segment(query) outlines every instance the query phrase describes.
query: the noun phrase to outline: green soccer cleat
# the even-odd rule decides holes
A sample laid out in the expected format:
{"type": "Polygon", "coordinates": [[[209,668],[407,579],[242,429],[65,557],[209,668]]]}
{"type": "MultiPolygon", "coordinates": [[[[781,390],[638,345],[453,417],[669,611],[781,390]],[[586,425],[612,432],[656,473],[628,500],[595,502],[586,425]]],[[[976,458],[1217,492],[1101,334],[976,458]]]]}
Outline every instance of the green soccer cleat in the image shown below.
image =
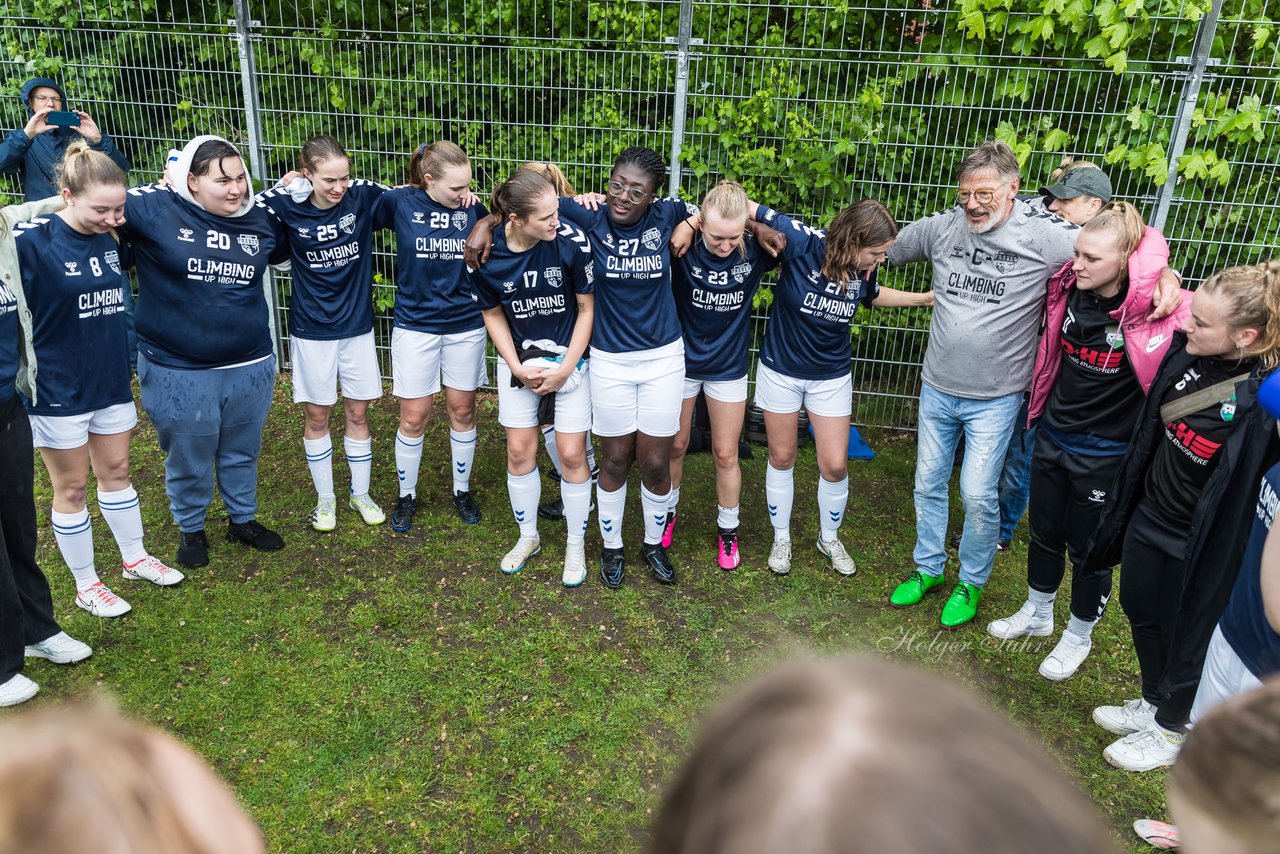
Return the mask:
{"type": "Polygon", "coordinates": [[[976,613],[977,607],[982,595],[982,587],[960,581],[956,586],[942,609],[940,620],[941,625],[947,629],[956,629],[972,621],[976,613]]]}
{"type": "Polygon", "coordinates": [[[945,577],[941,574],[934,576],[917,569],[906,581],[902,583],[894,590],[889,599],[890,604],[896,607],[903,608],[916,605],[923,599],[925,595],[942,584],[945,577]]]}

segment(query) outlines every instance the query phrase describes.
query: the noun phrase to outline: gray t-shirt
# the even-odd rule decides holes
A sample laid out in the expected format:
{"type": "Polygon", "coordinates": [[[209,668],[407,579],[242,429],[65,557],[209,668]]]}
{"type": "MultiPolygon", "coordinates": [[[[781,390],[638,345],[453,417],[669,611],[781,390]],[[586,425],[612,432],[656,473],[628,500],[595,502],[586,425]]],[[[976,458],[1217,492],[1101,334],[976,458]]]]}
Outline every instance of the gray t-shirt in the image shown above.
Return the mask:
{"type": "Polygon", "coordinates": [[[1003,223],[982,235],[971,232],[962,209],[956,206],[904,227],[887,256],[893,266],[924,260],[932,261],[935,302],[923,368],[923,380],[939,391],[963,398],[990,399],[1028,389],[1049,277],[1071,258],[1078,227],[1038,206],[1015,200],[1013,210],[1003,223]]]}

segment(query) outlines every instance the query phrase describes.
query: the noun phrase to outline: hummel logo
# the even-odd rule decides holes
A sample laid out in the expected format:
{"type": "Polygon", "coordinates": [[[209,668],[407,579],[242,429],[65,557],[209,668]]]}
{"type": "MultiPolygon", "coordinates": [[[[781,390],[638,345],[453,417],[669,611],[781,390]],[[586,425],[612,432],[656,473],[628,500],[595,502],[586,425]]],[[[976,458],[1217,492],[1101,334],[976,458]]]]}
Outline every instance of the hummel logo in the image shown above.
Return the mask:
{"type": "Polygon", "coordinates": [[[777,516],[778,506],[774,504],[768,504],[768,509],[771,516],[777,516]]]}
{"type": "Polygon", "coordinates": [[[517,522],[523,522],[525,517],[525,511],[513,511],[517,522]]]}
{"type": "Polygon", "coordinates": [[[613,524],[611,520],[607,521],[601,520],[600,524],[603,531],[607,533],[611,533],[613,529],[613,524]]]}
{"type": "Polygon", "coordinates": [[[1105,500],[1105,491],[1096,489],[1091,491],[1091,494],[1089,498],[1090,501],[1096,503],[1103,503],[1105,500]]]}
{"type": "Polygon", "coordinates": [[[841,517],[840,513],[832,511],[828,511],[830,517],[832,522],[839,522],[841,517]]]}
{"type": "Polygon", "coordinates": [[[465,473],[466,469],[466,464],[460,461],[456,463],[456,467],[459,474],[465,473]]]}
{"type": "Polygon", "coordinates": [[[405,470],[397,468],[397,475],[400,480],[404,480],[406,475],[405,470]]]}
{"type": "Polygon", "coordinates": [[[1146,353],[1152,353],[1166,341],[1168,340],[1168,334],[1161,334],[1151,338],[1147,344],[1146,349],[1146,353]]]}
{"type": "Polygon", "coordinates": [[[665,515],[656,515],[653,517],[655,520],[655,522],[660,524],[665,521],[665,515]]]}

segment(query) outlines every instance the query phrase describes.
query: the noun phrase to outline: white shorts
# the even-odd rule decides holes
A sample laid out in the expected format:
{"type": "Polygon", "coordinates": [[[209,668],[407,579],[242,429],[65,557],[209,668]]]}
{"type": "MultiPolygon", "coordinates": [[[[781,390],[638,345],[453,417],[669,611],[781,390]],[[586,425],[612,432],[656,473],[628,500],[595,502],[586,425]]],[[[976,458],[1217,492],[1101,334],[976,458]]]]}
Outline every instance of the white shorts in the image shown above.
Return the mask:
{"type": "Polygon", "coordinates": [[[684,382],[684,355],[682,344],[673,355],[664,347],[657,352],[666,353],[655,358],[644,358],[642,354],[611,354],[593,350],[590,362],[590,391],[593,414],[593,434],[604,437],[616,437],[638,432],[655,437],[673,436],[678,433],[684,382]]]}
{"type": "MultiPolygon", "coordinates": [[[[541,397],[525,387],[515,388],[511,386],[512,374],[504,359],[499,359],[497,369],[497,381],[499,404],[499,423],[505,428],[533,428],[541,426],[537,414],[541,397]]],[[[556,394],[554,427],[559,433],[581,433],[591,429],[590,362],[580,368],[583,378],[572,392],[556,394]]]]}
{"type": "Polygon", "coordinates": [[[293,367],[293,403],[309,403],[330,407],[337,402],[337,384],[340,379],[342,397],[352,400],[370,401],[379,398],[382,393],[382,384],[376,354],[373,330],[365,334],[350,338],[334,340],[315,340],[291,337],[290,344],[293,367]]]}
{"type": "Polygon", "coordinates": [[[797,413],[803,406],[810,416],[838,417],[851,415],[852,407],[851,374],[824,380],[806,380],[783,375],[760,363],[757,367],[755,404],[762,410],[777,414],[797,413]]]}
{"type": "Polygon", "coordinates": [[[745,375],[739,379],[727,381],[708,381],[685,378],[683,398],[687,400],[696,397],[700,391],[705,393],[706,397],[724,403],[736,403],[745,402],[747,398],[748,377],[745,375]]]}
{"type": "Polygon", "coordinates": [[[486,375],[485,360],[487,336],[484,328],[461,333],[431,334],[396,327],[393,331],[391,346],[392,355],[393,395],[405,399],[423,398],[436,394],[443,386],[460,391],[473,391],[483,384],[486,375]]]}
{"type": "Polygon", "coordinates": [[[87,444],[89,435],[112,435],[132,430],[137,423],[137,410],[133,401],[110,406],[89,412],[68,416],[30,415],[29,419],[32,431],[34,448],[75,449],[87,444]]]}
{"type": "Polygon", "coordinates": [[[1261,687],[1259,679],[1252,673],[1226,640],[1219,624],[1213,632],[1189,719],[1190,724],[1194,725],[1216,706],[1236,695],[1261,687]]]}

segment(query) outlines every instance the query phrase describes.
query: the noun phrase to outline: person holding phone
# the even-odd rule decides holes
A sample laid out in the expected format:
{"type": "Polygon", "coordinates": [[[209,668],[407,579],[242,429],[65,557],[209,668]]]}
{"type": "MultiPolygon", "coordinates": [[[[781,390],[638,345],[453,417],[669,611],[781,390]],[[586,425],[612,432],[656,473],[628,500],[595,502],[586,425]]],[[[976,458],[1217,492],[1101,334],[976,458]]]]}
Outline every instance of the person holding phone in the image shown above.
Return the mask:
{"type": "Polygon", "coordinates": [[[0,173],[17,175],[26,200],[31,201],[57,195],[56,167],[63,159],[70,144],[78,139],[83,139],[91,149],[105,154],[127,173],[131,167],[129,161],[87,112],[68,109],[65,91],[52,79],[40,77],[28,80],[20,89],[20,97],[29,118],[25,126],[9,132],[0,145],[0,173]]]}

